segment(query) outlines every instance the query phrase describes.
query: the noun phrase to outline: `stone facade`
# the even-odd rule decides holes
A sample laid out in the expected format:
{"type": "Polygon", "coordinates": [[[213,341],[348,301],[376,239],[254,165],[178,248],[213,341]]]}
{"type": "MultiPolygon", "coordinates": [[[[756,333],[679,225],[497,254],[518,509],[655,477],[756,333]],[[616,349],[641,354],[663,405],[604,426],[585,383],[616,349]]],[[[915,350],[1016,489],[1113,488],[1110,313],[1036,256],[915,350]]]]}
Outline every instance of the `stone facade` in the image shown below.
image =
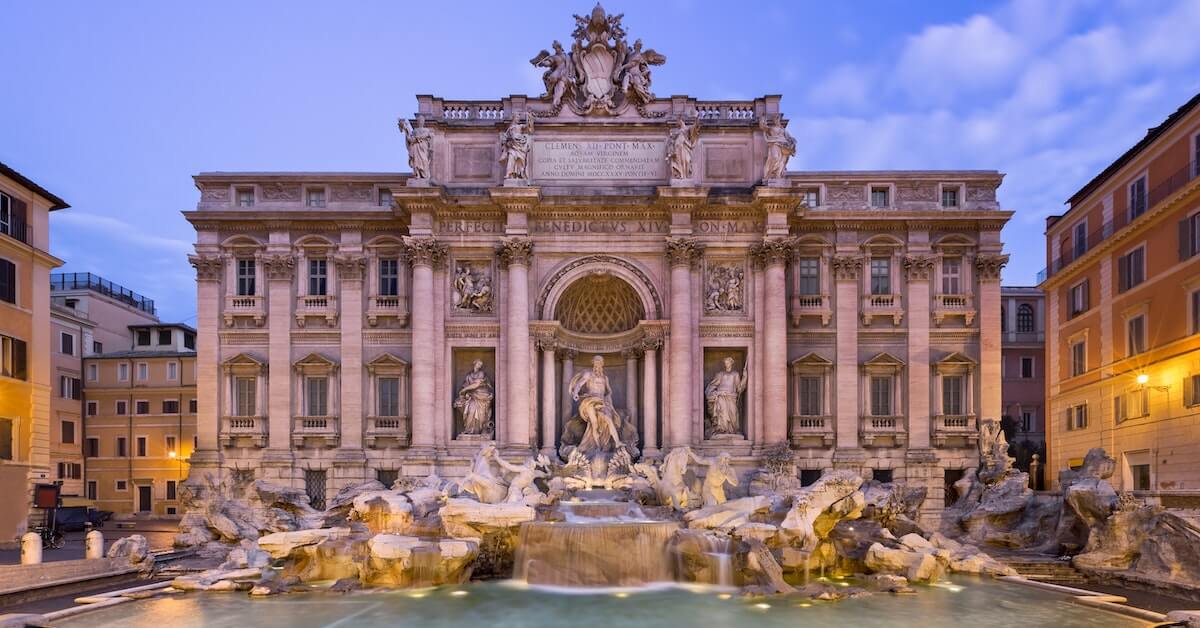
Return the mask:
{"type": "MultiPolygon", "coordinates": [[[[1010,215],[995,202],[1002,175],[993,171],[792,172],[766,179],[794,150],[776,95],[738,103],[652,97],[648,73],[623,88],[585,81],[564,90],[547,71],[547,96],[464,102],[420,95],[415,119],[402,125],[419,178],[403,173],[206,173],[195,176],[200,204],[184,214],[197,230],[199,447],[191,462],[197,470],[236,470],[306,488],[317,501],[363,479],[425,474],[462,475],[481,442],[492,441],[508,456],[555,452],[578,408],[568,386],[601,355],[616,415],[635,426],[643,457],[683,444],[706,453],[729,452],[739,469],[753,467],[765,446],[790,441],[808,484],[815,471],[834,468],[931,487],[927,515],[939,512],[948,472],[976,466],[979,418],[1000,416],[1000,230],[1010,215]],[[747,376],[735,434],[709,434],[705,388],[728,357],[747,376]],[[495,388],[490,433],[465,433],[456,398],[475,361],[495,388]],[[678,142],[680,118],[697,127],[678,142]]],[[[545,51],[535,62],[553,70],[556,57],[545,51]]],[[[576,55],[604,47],[589,39],[576,55]]],[[[648,50],[652,66],[666,59],[648,50]]]]}
{"type": "Polygon", "coordinates": [[[1022,470],[1030,473],[1030,487],[1038,487],[1041,474],[1030,469],[1033,454],[1037,454],[1041,463],[1045,462],[1046,409],[1045,404],[1045,375],[1047,367],[1045,360],[1045,298],[1040,289],[1034,287],[1014,286],[1003,286],[1001,292],[1003,307],[1002,311],[1003,357],[1002,375],[1003,417],[1009,417],[1013,436],[1010,440],[1016,445],[1016,465],[1022,470]]]}

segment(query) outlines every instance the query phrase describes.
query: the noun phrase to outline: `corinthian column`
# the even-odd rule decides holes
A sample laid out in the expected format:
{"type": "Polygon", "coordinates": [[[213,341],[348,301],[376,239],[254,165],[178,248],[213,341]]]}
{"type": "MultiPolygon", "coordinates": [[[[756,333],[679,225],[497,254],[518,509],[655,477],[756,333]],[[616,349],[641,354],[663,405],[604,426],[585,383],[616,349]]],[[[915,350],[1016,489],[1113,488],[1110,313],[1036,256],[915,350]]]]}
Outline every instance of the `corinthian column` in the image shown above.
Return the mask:
{"type": "Polygon", "coordinates": [[[528,268],[532,256],[533,244],[529,238],[512,237],[504,239],[498,250],[501,263],[508,267],[506,340],[507,354],[506,380],[508,384],[506,428],[505,436],[508,446],[524,450],[530,448],[530,423],[531,419],[530,388],[530,345],[528,289],[528,268]]]}
{"type": "Polygon", "coordinates": [[[924,449],[930,446],[931,415],[929,406],[930,396],[930,369],[929,328],[930,278],[936,258],[929,255],[909,255],[904,260],[908,289],[907,303],[908,337],[908,439],[910,449],[924,449]]]}
{"type": "Polygon", "coordinates": [[[553,457],[556,449],[556,418],[558,409],[556,403],[557,382],[555,381],[556,367],[556,353],[557,343],[552,333],[538,338],[537,343],[539,349],[542,353],[542,405],[541,409],[542,423],[542,443],[541,452],[549,457],[553,457]]]}
{"type": "Polygon", "coordinates": [[[407,237],[404,242],[408,247],[413,272],[412,293],[412,417],[412,448],[432,451],[435,443],[435,425],[436,407],[435,384],[434,293],[433,268],[444,264],[447,246],[431,238],[419,238],[407,237]]]}
{"type": "Polygon", "coordinates": [[[760,258],[764,269],[765,296],[764,313],[764,332],[765,338],[763,364],[764,373],[757,374],[763,378],[764,416],[763,441],[766,445],[785,441],[788,433],[787,416],[787,321],[785,268],[791,257],[791,244],[787,239],[770,238],[755,247],[754,253],[760,258]]]}
{"type": "Polygon", "coordinates": [[[658,417],[657,382],[657,352],[662,344],[662,331],[656,328],[647,332],[642,344],[643,354],[642,408],[643,440],[642,452],[645,457],[656,457],[658,453],[658,446],[657,423],[658,417]]]}
{"type": "Polygon", "coordinates": [[[980,254],[975,259],[975,268],[978,279],[979,293],[978,303],[980,332],[980,388],[981,392],[980,419],[999,419],[1001,415],[1001,376],[1000,287],[1001,271],[1010,258],[1006,254],[980,254]]]}
{"type": "Polygon", "coordinates": [[[696,330],[692,328],[691,305],[691,267],[698,260],[702,246],[693,238],[668,238],[666,245],[670,274],[671,303],[670,310],[670,406],[668,415],[670,423],[670,446],[692,445],[693,399],[697,392],[694,388],[692,374],[692,338],[696,330]]]}

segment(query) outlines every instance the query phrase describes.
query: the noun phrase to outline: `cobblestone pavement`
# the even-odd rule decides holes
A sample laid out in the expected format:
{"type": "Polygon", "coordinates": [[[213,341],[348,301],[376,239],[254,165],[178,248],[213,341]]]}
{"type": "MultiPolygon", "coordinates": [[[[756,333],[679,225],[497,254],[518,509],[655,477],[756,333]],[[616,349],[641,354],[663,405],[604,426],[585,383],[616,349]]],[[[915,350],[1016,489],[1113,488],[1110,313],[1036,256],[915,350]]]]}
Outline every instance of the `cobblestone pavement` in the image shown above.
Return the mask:
{"type": "MultiPolygon", "coordinates": [[[[141,534],[146,537],[152,550],[171,549],[175,533],[178,531],[177,521],[165,519],[152,520],[108,521],[104,523],[101,529],[104,534],[106,549],[117,539],[136,534],[141,534]]],[[[60,549],[44,549],[43,554],[43,562],[79,559],[84,558],[84,531],[65,533],[66,544],[60,549]]],[[[20,549],[12,550],[0,550],[0,564],[20,564],[20,549]]]]}

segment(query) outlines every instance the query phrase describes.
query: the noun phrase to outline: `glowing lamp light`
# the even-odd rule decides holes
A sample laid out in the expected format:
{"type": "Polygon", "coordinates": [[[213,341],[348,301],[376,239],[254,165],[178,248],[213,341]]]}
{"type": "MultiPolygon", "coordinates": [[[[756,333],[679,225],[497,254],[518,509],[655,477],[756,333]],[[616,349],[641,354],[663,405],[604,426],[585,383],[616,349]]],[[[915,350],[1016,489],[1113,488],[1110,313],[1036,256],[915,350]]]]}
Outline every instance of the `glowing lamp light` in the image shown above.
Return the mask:
{"type": "Polygon", "coordinates": [[[1136,380],[1139,385],[1145,385],[1149,380],[1148,374],[1142,373],[1137,376],[1136,380]]]}
{"type": "Polygon", "coordinates": [[[451,592],[450,596],[461,597],[468,595],[468,591],[462,590],[458,590],[451,592]]]}
{"type": "Polygon", "coordinates": [[[177,457],[177,452],[175,451],[170,451],[169,453],[168,451],[168,456],[173,459],[177,457]]]}

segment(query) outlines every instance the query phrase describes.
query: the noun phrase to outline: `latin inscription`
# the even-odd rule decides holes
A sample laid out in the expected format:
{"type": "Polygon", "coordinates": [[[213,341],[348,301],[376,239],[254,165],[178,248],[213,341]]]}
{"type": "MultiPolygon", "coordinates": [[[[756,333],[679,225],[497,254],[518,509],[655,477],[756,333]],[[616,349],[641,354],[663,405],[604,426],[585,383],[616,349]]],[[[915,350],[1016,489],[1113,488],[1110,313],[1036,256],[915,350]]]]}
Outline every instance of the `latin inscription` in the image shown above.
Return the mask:
{"type": "Polygon", "coordinates": [[[504,232],[503,224],[499,222],[491,222],[467,220],[444,220],[437,223],[436,232],[446,234],[471,234],[475,233],[492,234],[499,234],[504,232]]]}
{"type": "Polygon", "coordinates": [[[664,141],[559,141],[535,140],[532,153],[532,178],[536,180],[663,180],[667,178],[666,161],[666,145],[664,141]]]}
{"type": "Polygon", "coordinates": [[[667,233],[670,225],[665,221],[638,221],[604,220],[537,220],[530,224],[531,233],[556,234],[560,233],[601,234],[658,234],[667,233]]]}

